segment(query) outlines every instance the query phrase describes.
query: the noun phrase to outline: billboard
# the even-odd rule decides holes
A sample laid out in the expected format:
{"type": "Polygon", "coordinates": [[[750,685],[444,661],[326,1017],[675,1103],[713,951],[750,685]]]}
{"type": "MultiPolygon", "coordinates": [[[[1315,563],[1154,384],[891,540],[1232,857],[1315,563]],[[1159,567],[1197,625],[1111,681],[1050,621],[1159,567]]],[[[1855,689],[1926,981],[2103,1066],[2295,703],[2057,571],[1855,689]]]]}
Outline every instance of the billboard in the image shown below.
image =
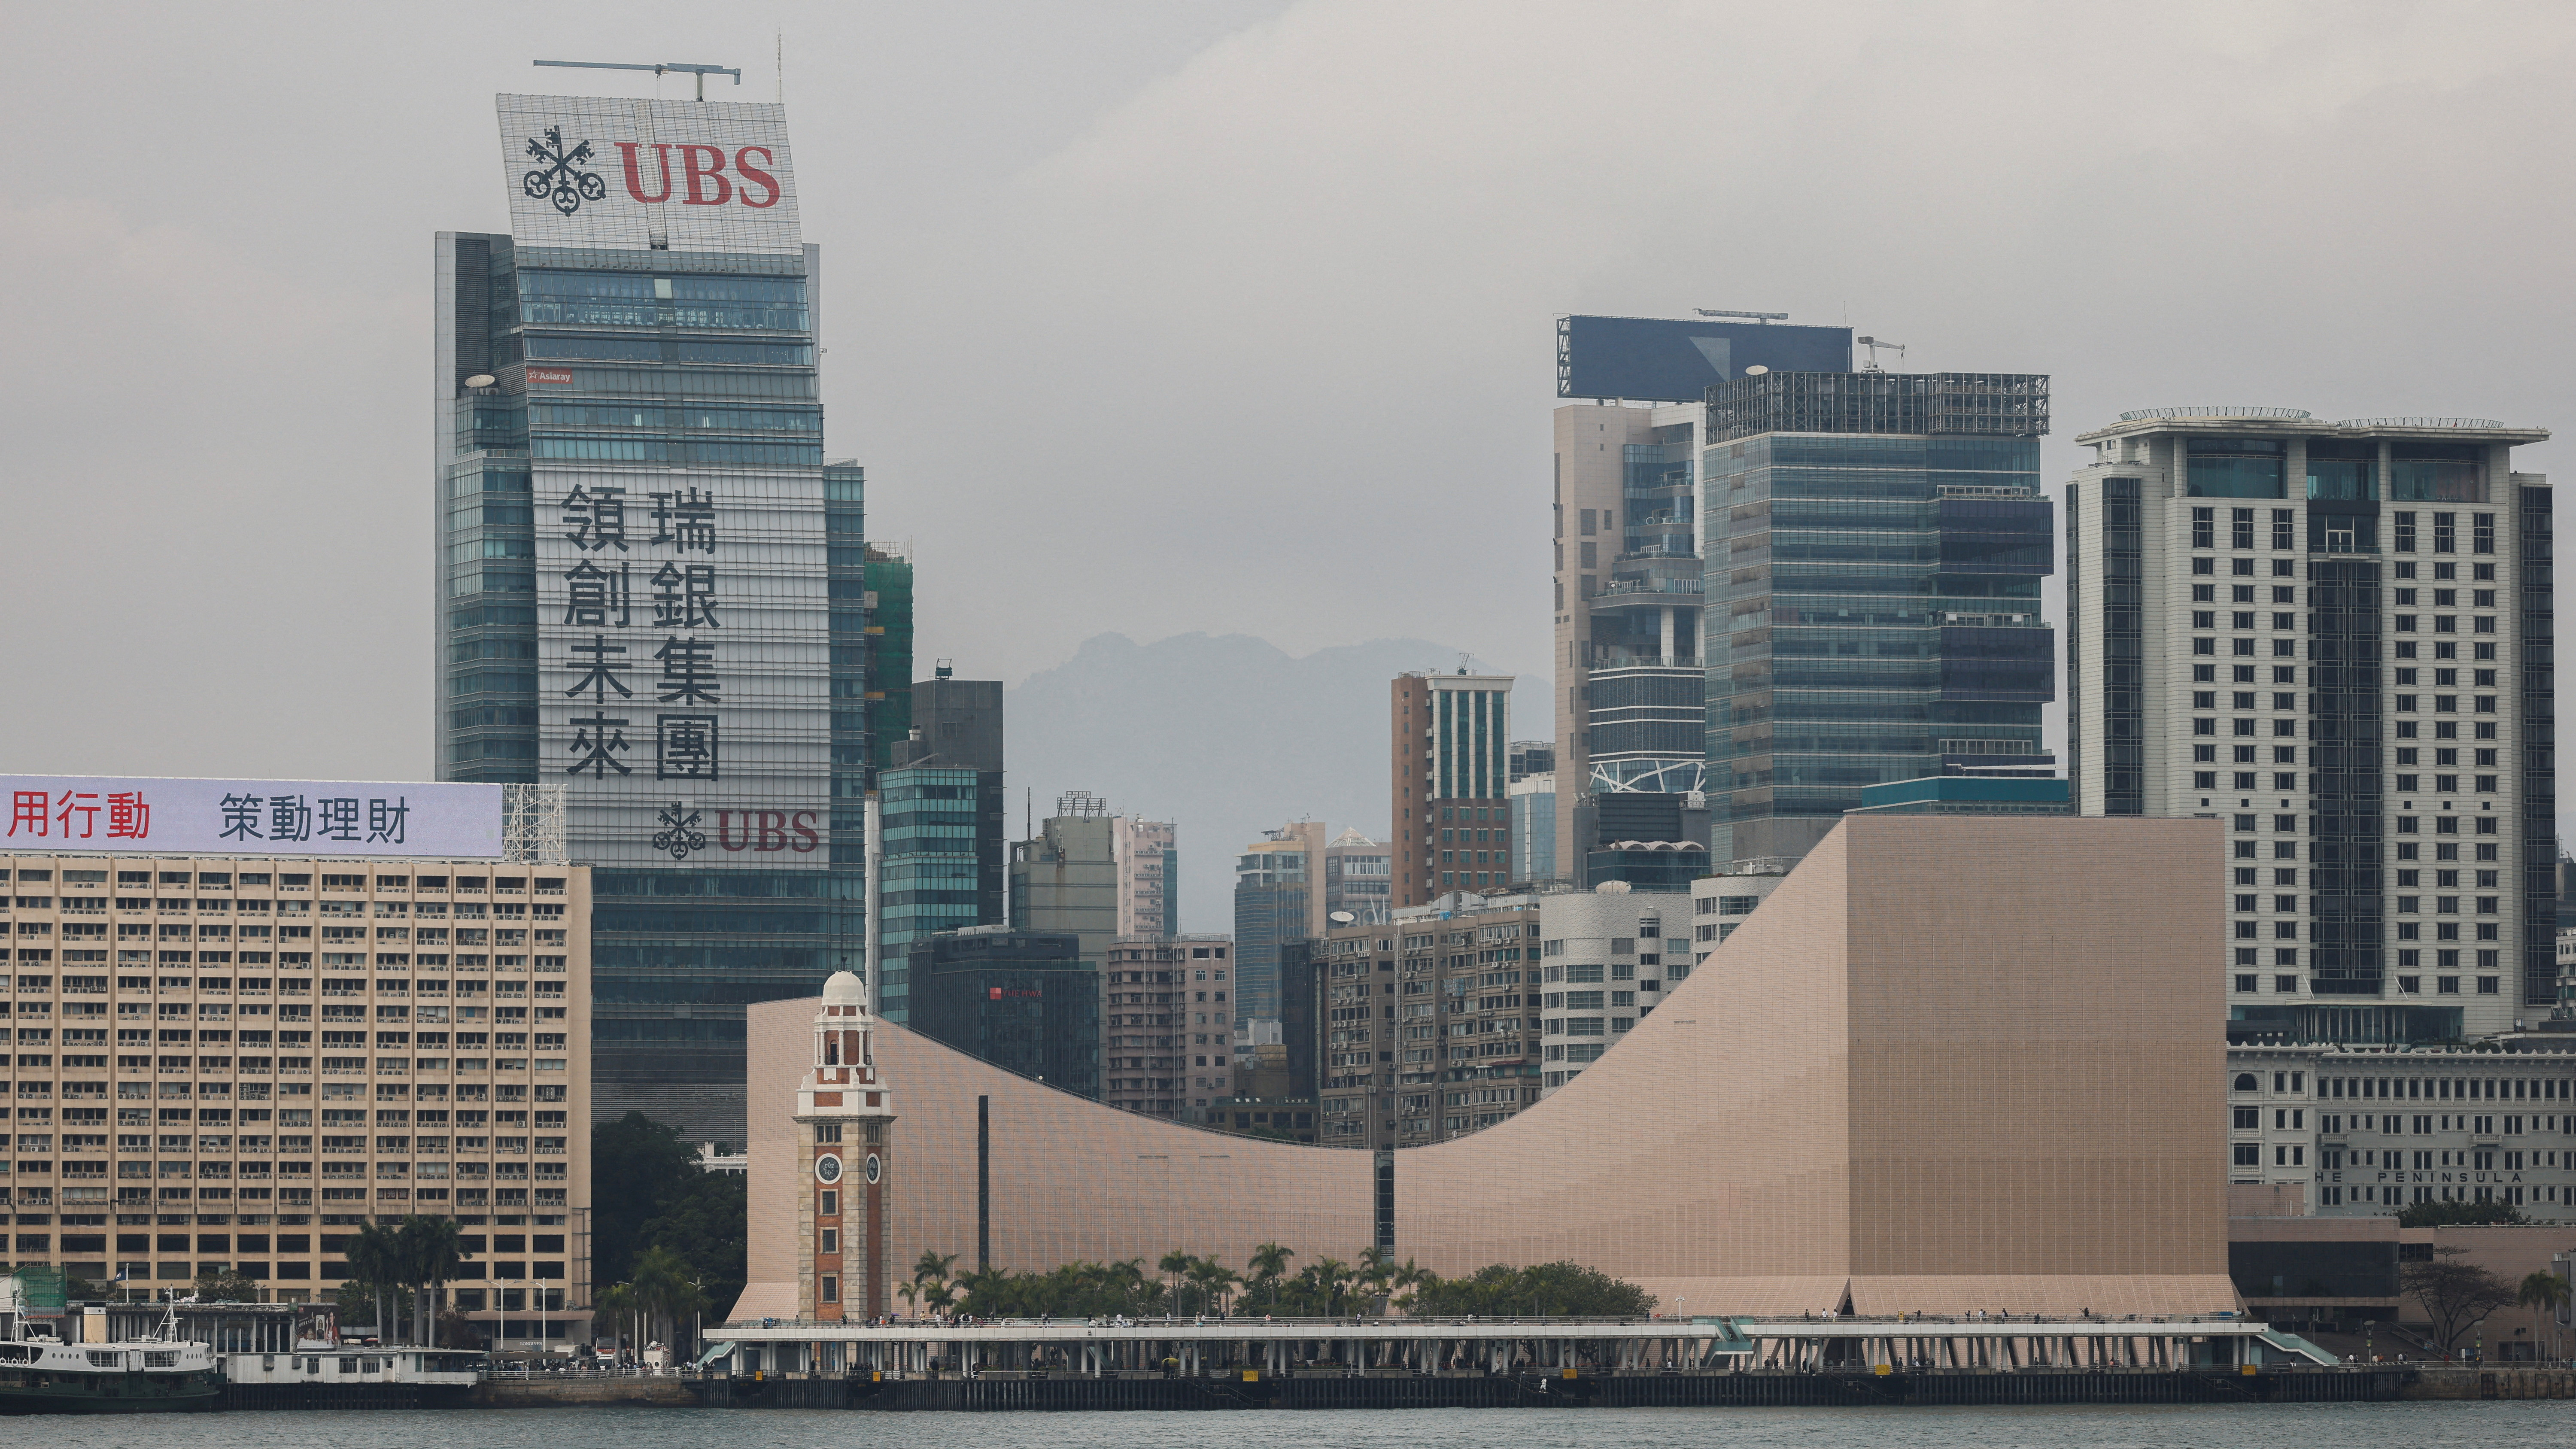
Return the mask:
{"type": "Polygon", "coordinates": [[[496,784],[194,779],[150,777],[0,776],[11,802],[4,849],[21,854],[267,855],[497,859],[503,856],[503,786],[496,784]]]}
{"type": "Polygon", "coordinates": [[[1783,372],[1850,372],[1852,332],[1848,327],[1795,326],[1720,319],[1649,319],[1574,315],[1557,319],[1557,393],[1559,397],[1678,402],[1698,401],[1719,381],[1740,377],[1752,366],[1783,372]]]}
{"type": "Polygon", "coordinates": [[[801,253],[794,177],[781,105],[766,104],[512,95],[498,97],[504,184],[510,198],[512,236],[523,246],[777,254],[801,253]]]}

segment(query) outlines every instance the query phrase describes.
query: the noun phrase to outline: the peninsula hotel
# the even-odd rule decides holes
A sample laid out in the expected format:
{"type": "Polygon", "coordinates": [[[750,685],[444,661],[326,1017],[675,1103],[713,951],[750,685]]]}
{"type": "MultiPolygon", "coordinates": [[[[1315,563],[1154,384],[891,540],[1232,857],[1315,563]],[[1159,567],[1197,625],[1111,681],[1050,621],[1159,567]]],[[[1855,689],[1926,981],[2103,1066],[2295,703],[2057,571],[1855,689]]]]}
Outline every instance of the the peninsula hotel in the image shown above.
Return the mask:
{"type": "MultiPolygon", "coordinates": [[[[584,869],[500,861],[46,853],[23,824],[0,857],[0,924],[10,947],[0,997],[15,1042],[0,1064],[13,1113],[0,1140],[0,1205],[11,1213],[11,1264],[51,1263],[96,1285],[182,1284],[209,1270],[239,1272],[283,1300],[326,1298],[348,1274],[344,1244],[357,1228],[417,1214],[455,1217],[469,1255],[447,1302],[504,1338],[535,1336],[535,1315],[588,1305],[580,1235],[587,1213],[588,876],[584,869]]],[[[547,1330],[559,1336],[580,1326],[558,1316],[547,1330]]]]}

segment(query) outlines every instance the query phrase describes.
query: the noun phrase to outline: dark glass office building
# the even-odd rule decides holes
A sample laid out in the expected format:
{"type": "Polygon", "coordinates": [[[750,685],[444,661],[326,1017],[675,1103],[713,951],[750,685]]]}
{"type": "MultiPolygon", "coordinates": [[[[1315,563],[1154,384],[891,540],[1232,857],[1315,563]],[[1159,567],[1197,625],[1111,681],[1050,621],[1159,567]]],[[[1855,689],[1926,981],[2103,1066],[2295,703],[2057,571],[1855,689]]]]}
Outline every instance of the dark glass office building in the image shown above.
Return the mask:
{"type": "Polygon", "coordinates": [[[1101,1091],[1101,989],[1098,969],[1081,959],[1079,938],[1069,933],[1025,932],[989,926],[917,939],[910,947],[911,1027],[996,1066],[1096,1099],[1101,1091]]]}
{"type": "Polygon", "coordinates": [[[2039,439],[2048,429],[2048,378],[2013,374],[1774,373],[1738,378],[1711,390],[1703,467],[1708,790],[1715,859],[1803,855],[1874,784],[1959,771],[2045,767],[2040,710],[2054,695],[2054,632],[2041,616],[2040,582],[2054,567],[2053,504],[2040,492],[2039,439]]]}
{"type": "Polygon", "coordinates": [[[438,234],[435,510],[438,776],[562,786],[569,858],[594,867],[594,1114],[607,1119],[636,1109],[703,1139],[743,1140],[744,1004],[810,994],[831,971],[862,966],[861,807],[868,776],[863,472],[825,461],[814,363],[819,254],[798,233],[794,170],[779,106],[506,95],[498,101],[510,232],[438,234]]]}

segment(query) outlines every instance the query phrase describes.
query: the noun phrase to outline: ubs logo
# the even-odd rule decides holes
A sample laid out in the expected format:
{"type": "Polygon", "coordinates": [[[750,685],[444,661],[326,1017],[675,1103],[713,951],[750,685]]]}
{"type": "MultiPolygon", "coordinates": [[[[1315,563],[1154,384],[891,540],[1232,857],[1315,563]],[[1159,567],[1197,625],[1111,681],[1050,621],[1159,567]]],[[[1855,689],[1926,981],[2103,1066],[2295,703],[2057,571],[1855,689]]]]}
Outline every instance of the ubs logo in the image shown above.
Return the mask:
{"type": "Polygon", "coordinates": [[[531,138],[527,143],[528,155],[544,165],[523,175],[523,191],[532,198],[548,199],[559,212],[568,217],[577,213],[585,200],[596,201],[605,198],[606,187],[598,173],[580,168],[594,157],[591,143],[585,140],[566,150],[559,126],[546,128],[543,141],[531,138]]]}
{"type": "Polygon", "coordinates": [[[712,206],[735,202],[752,209],[765,209],[776,204],[782,193],[774,176],[762,168],[776,164],[770,147],[743,146],[729,156],[724,149],[707,143],[653,144],[657,190],[648,195],[643,174],[642,142],[616,142],[623,161],[623,179],[630,196],[639,203],[656,204],[670,200],[673,194],[672,153],[678,151],[684,193],[679,199],[685,205],[712,206]],[[726,172],[728,158],[733,163],[732,175],[726,172]]]}

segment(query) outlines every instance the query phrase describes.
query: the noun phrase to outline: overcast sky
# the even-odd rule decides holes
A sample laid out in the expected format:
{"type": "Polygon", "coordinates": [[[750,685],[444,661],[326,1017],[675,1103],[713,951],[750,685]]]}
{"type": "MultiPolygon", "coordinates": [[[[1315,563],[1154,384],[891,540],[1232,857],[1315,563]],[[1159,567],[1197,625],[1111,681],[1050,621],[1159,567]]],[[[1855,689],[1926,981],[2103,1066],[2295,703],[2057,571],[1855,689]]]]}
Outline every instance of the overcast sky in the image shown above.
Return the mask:
{"type": "Polygon", "coordinates": [[[506,228],[495,172],[494,91],[649,94],[652,77],[530,69],[532,57],[741,64],[740,100],[777,95],[779,32],[807,238],[825,249],[828,448],[869,465],[871,532],[914,544],[921,567],[920,656],[1016,683],[1095,634],[1255,633],[1295,653],[1390,635],[1442,640],[1503,668],[1546,668],[1551,318],[1565,311],[1684,316],[1692,306],[1780,310],[1909,342],[1908,368],[2048,371],[2057,379],[2051,475],[2074,466],[2073,434],[2130,407],[2218,401],[2569,426],[2572,5],[2540,3],[1397,4],[1386,0],[1099,0],[1086,4],[455,4],[29,7],[12,11],[0,289],[11,665],[0,723],[16,771],[390,777],[429,773],[431,233],[506,228]]]}

